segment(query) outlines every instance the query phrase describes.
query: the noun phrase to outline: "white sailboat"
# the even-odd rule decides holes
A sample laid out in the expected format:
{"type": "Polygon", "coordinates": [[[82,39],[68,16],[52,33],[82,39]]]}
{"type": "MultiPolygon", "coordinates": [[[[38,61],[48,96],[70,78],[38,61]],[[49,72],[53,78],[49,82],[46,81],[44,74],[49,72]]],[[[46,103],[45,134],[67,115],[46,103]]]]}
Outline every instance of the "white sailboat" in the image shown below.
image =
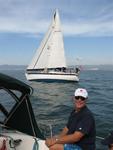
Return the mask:
{"type": "Polygon", "coordinates": [[[73,81],[79,81],[79,69],[75,71],[73,69],[73,71],[67,68],[66,60],[65,56],[64,47],[63,36],[61,30],[60,20],[58,10],[56,10],[53,16],[53,19],[48,31],[45,36],[35,55],[27,69],[26,73],[25,73],[27,80],[34,81],[73,81]]]}

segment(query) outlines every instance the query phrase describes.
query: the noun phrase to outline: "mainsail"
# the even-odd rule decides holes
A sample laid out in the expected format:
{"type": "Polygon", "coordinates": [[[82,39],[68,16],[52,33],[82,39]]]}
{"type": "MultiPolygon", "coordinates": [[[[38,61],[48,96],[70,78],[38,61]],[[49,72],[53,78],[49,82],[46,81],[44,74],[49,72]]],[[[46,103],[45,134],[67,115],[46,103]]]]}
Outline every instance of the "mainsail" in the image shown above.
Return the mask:
{"type": "Polygon", "coordinates": [[[53,19],[48,31],[45,36],[40,46],[36,52],[36,53],[30,64],[27,69],[29,70],[32,69],[36,69],[53,68],[58,68],[67,67],[66,62],[64,50],[63,36],[61,30],[60,20],[58,10],[56,10],[53,16],[53,19]]]}

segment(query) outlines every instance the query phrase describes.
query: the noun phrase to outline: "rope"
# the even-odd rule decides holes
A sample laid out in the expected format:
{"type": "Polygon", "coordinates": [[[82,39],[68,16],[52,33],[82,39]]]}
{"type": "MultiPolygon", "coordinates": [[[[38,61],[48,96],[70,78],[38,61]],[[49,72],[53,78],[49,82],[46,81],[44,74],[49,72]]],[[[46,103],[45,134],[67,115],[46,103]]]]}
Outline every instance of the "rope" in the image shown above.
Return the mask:
{"type": "Polygon", "coordinates": [[[35,142],[33,146],[33,150],[39,150],[39,144],[36,138],[34,138],[35,142]]]}
{"type": "Polygon", "coordinates": [[[3,143],[3,144],[1,148],[0,149],[1,150],[7,150],[6,144],[6,140],[4,138],[3,143]]]}
{"type": "MultiPolygon", "coordinates": [[[[16,148],[13,143],[14,139],[12,137],[5,135],[0,134],[0,136],[4,137],[4,139],[5,137],[7,142],[8,138],[10,139],[9,142],[9,144],[10,148],[14,148],[12,149],[16,150],[16,148]]],[[[3,149],[0,149],[1,150],[7,150],[7,147],[5,147],[6,145],[6,143],[4,143],[4,147],[1,148],[3,149]]]]}

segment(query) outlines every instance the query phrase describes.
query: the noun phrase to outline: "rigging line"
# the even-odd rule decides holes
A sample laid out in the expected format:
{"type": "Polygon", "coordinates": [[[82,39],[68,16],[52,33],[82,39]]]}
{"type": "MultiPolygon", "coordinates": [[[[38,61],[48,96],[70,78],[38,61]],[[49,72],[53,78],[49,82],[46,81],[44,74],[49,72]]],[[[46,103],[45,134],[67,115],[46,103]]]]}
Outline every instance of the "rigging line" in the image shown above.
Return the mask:
{"type": "Polygon", "coordinates": [[[40,141],[36,138],[34,138],[35,142],[33,148],[33,150],[39,150],[39,145],[38,141],[40,141]]]}
{"type": "Polygon", "coordinates": [[[43,51],[45,46],[49,39],[51,34],[53,31],[51,31],[48,36],[46,41],[43,47],[41,52],[40,52],[39,56],[36,61],[33,68],[35,68],[36,65],[43,51]]]}
{"type": "Polygon", "coordinates": [[[105,138],[98,136],[95,137],[98,139],[103,140],[105,138]]]}

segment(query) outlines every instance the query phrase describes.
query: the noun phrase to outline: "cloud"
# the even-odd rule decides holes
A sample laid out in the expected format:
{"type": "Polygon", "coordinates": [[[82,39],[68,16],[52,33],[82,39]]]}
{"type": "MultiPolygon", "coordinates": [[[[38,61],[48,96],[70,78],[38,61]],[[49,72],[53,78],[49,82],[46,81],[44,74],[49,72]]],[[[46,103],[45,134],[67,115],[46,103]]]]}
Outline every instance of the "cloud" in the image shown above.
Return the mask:
{"type": "Polygon", "coordinates": [[[20,19],[22,20],[18,19],[18,20],[11,18],[10,19],[10,20],[2,18],[1,20],[0,18],[0,32],[5,32],[20,33],[29,33],[34,34],[32,33],[36,34],[34,33],[40,33],[44,32],[45,25],[46,26],[48,26],[48,24],[46,21],[40,20],[42,21],[38,21],[32,20],[34,21],[30,20],[32,21],[28,20],[29,21],[25,20],[20,19]]]}
{"type": "MultiPolygon", "coordinates": [[[[64,34],[66,36],[113,36],[113,22],[112,20],[108,22],[94,22],[96,23],[88,22],[83,22],[79,23],[73,22],[67,23],[69,22],[62,24],[63,35],[64,34]]],[[[1,19],[0,20],[0,32],[4,32],[21,33],[27,33],[36,35],[46,32],[50,23],[50,21],[42,20],[38,21],[34,20],[18,20],[12,19],[8,20],[3,18],[1,19]]]]}
{"type": "Polygon", "coordinates": [[[76,24],[77,23],[68,24],[63,27],[64,31],[64,33],[68,36],[113,36],[113,21],[109,22],[103,22],[97,23],[99,22],[95,23],[89,23],[91,22],[86,23],[84,23],[78,24],[80,23],[76,24]]]}
{"type": "Polygon", "coordinates": [[[54,4],[52,0],[48,0],[48,3],[44,0],[35,0],[32,2],[29,0],[18,0],[16,1],[12,0],[8,0],[6,1],[0,0],[0,32],[5,32],[5,33],[9,32],[14,33],[27,33],[32,35],[41,34],[46,32],[51,21],[51,19],[53,11],[56,7],[59,8],[59,9],[61,13],[61,17],[62,27],[64,35],[69,36],[113,36],[113,2],[110,2],[110,0],[104,0],[100,2],[99,4],[97,0],[93,1],[86,0],[86,4],[85,2],[83,6],[83,1],[71,0],[70,3],[65,4],[65,1],[62,1],[62,3],[58,1],[54,4]],[[67,9],[68,7],[72,9],[67,9]]]}

